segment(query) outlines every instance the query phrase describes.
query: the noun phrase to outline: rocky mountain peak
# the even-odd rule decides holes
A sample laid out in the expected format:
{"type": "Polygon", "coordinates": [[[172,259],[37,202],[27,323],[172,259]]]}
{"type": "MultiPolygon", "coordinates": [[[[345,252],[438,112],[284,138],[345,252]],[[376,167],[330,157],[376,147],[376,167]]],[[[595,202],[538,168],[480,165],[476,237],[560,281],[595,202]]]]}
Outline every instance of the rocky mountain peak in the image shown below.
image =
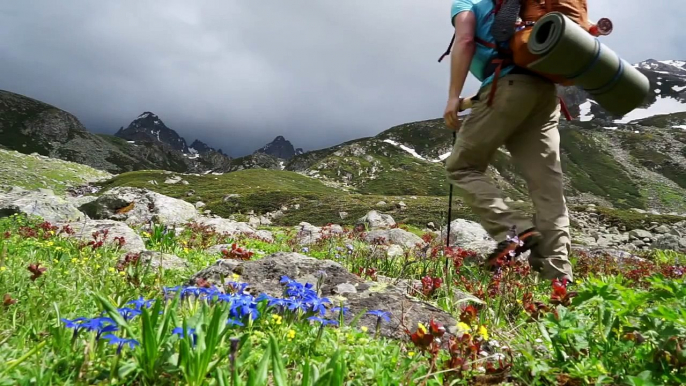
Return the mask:
{"type": "Polygon", "coordinates": [[[274,140],[260,149],[259,149],[254,153],[264,153],[280,159],[289,159],[295,156],[295,155],[302,154],[303,150],[299,148],[300,149],[295,149],[291,142],[287,140],[282,136],[277,136],[274,140]]]}
{"type": "Polygon", "coordinates": [[[177,132],[167,127],[161,119],[152,112],[146,111],[140,115],[125,128],[118,131],[115,136],[131,141],[139,141],[159,143],[169,146],[175,150],[185,153],[189,153],[188,147],[184,138],[180,136],[177,132]]]}
{"type": "Polygon", "coordinates": [[[217,150],[203,142],[198,139],[195,139],[191,145],[189,147],[189,152],[193,154],[201,154],[201,155],[205,154],[209,152],[218,152],[219,154],[223,154],[222,150],[220,149],[217,150]]]}

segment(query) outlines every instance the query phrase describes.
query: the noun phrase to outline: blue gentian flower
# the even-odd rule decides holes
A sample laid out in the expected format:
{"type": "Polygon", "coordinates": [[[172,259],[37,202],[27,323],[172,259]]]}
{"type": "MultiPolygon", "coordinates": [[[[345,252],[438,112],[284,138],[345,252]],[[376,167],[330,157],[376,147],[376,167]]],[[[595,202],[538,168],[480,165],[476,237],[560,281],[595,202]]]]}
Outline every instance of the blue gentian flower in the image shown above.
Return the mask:
{"type": "Polygon", "coordinates": [[[138,299],[132,300],[126,303],[127,304],[132,304],[134,305],[136,310],[141,310],[142,307],[150,308],[154,300],[145,300],[141,295],[138,299]]]}
{"type": "Polygon", "coordinates": [[[118,311],[120,314],[124,319],[124,320],[128,321],[141,314],[141,310],[137,309],[127,308],[119,308],[118,311]]]}
{"type": "Polygon", "coordinates": [[[319,312],[319,314],[324,315],[325,315],[326,311],[324,304],[329,304],[331,303],[329,299],[325,298],[315,298],[309,300],[310,305],[313,312],[319,312]]]}
{"type": "Polygon", "coordinates": [[[227,325],[232,325],[239,326],[243,327],[244,325],[243,323],[237,320],[230,318],[227,321],[227,325]]]}
{"type": "Polygon", "coordinates": [[[309,317],[308,320],[318,322],[325,326],[330,324],[333,325],[338,325],[338,322],[334,320],[329,320],[318,317],[309,317]]]}
{"type": "Polygon", "coordinates": [[[390,322],[390,318],[389,317],[390,313],[385,311],[377,310],[372,310],[374,311],[369,311],[368,314],[376,316],[380,319],[382,319],[386,321],[386,322],[390,322]]]}
{"type": "Polygon", "coordinates": [[[110,344],[118,346],[117,350],[117,354],[120,354],[123,347],[127,345],[131,348],[139,345],[138,341],[134,339],[123,339],[111,334],[106,334],[108,335],[103,336],[103,339],[108,340],[110,344]]]}

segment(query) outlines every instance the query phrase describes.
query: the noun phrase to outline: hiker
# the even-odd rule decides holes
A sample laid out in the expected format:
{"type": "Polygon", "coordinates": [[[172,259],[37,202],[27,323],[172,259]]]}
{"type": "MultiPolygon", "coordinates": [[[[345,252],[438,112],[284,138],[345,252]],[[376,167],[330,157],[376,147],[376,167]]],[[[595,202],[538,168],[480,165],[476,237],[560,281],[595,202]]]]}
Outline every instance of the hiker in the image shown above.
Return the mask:
{"type": "Polygon", "coordinates": [[[448,180],[480,219],[482,226],[499,243],[496,249],[487,257],[486,266],[493,269],[503,262],[530,249],[529,263],[543,278],[573,281],[572,268],[568,258],[570,251],[570,223],[563,190],[563,176],[561,168],[558,127],[561,111],[555,84],[549,80],[520,67],[492,60],[497,54],[490,31],[493,20],[494,0],[453,0],[451,17],[455,32],[452,48],[449,95],[444,115],[446,125],[457,132],[453,151],[445,163],[448,180]],[[523,174],[535,209],[535,221],[508,206],[502,193],[485,173],[491,160],[502,145],[510,152],[513,161],[523,174]],[[458,118],[463,88],[469,71],[482,83],[478,93],[472,100],[471,114],[461,124],[458,118]]]}

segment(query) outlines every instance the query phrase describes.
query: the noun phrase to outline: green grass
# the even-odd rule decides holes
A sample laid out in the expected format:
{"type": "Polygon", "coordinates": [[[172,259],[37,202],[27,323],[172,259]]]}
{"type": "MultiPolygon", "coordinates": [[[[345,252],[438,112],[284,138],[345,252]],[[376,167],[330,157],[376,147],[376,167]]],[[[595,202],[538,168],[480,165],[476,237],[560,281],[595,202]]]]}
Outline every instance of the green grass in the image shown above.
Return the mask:
{"type": "MultiPolygon", "coordinates": [[[[339,189],[327,186],[318,180],[294,172],[274,170],[252,169],[225,174],[220,176],[210,175],[197,176],[182,175],[189,185],[176,184],[172,185],[162,183],[173,175],[157,171],[143,171],[124,173],[100,184],[104,190],[118,186],[127,186],[145,188],[190,202],[203,201],[212,212],[227,217],[236,213],[245,213],[253,209],[258,214],[276,211],[286,205],[289,209],[274,222],[281,225],[296,225],[303,221],[318,225],[333,223],[352,225],[371,209],[378,209],[392,215],[396,221],[424,228],[427,223],[444,224],[447,218],[448,188],[443,191],[444,196],[414,196],[361,194],[345,192],[339,189]],[[386,208],[377,208],[375,204],[382,200],[389,204],[386,208]],[[397,208],[394,204],[403,201],[407,204],[406,209],[397,208]],[[339,212],[346,212],[350,215],[345,219],[340,218],[339,212]],[[192,189],[196,192],[191,198],[186,193],[192,189]],[[156,180],[158,185],[149,184],[149,180],[156,180]],[[299,209],[292,208],[295,204],[300,205],[299,209]]],[[[453,206],[453,218],[475,219],[474,215],[455,194],[453,206]]],[[[527,209],[527,204],[515,204],[515,206],[527,209]]]]}
{"type": "Polygon", "coordinates": [[[82,185],[91,180],[108,178],[110,174],[83,165],[55,159],[46,160],[12,151],[0,150],[0,181],[9,186],[18,186],[26,189],[47,188],[52,190],[57,194],[63,194],[68,187],[82,185]]]}
{"type": "MultiPolygon", "coordinates": [[[[230,295],[231,302],[163,299],[163,289],[186,284],[191,274],[215,262],[218,257],[202,251],[214,243],[234,243],[255,253],[251,260],[279,251],[301,250],[292,243],[295,229],[276,229],[276,242],[268,243],[246,237],[230,238],[191,228],[178,234],[157,226],[150,233],[137,229],[148,249],[175,254],[189,264],[183,270],[155,270],[140,264],[118,265],[122,252],[110,245],[93,248],[59,235],[60,229],[20,215],[0,220],[0,385],[261,385],[424,385],[428,386],[493,384],[505,386],[582,385],[679,385],[685,382],[683,350],[686,323],[679,310],[686,309],[686,285],[674,262],[686,262],[686,256],[657,252],[641,263],[628,260],[620,264],[611,257],[576,255],[572,259],[577,283],[569,289],[554,287],[530,274],[525,263],[506,267],[496,277],[474,265],[459,250],[444,256],[440,238],[432,240],[428,256],[416,249],[397,259],[380,258],[372,252],[376,249],[351,232],[311,245],[306,253],[314,258],[334,260],[351,272],[367,272],[363,277],[373,282],[375,275],[424,281],[411,296],[451,313],[460,323],[456,326],[441,326],[454,331],[459,339],[447,337],[427,319],[418,325],[406,325],[409,340],[390,340],[377,336],[374,328],[362,328],[330,308],[339,304],[325,303],[324,319],[338,324],[320,327],[320,322],[307,320],[313,311],[293,312],[272,307],[248,294],[230,295]],[[83,330],[75,333],[68,323],[78,317],[93,318],[115,328],[96,339],[96,333],[83,330]],[[249,298],[249,309],[260,311],[256,319],[241,314],[237,306],[249,298]],[[473,293],[475,301],[457,303],[452,290],[473,293]],[[134,345],[118,349],[114,339],[129,338],[134,345]],[[195,330],[184,338],[172,330],[176,328],[195,330]],[[125,321],[125,310],[141,312],[125,321]],[[434,334],[449,345],[437,346],[434,334]]],[[[240,274],[226,279],[242,283],[240,274]]],[[[390,310],[397,318],[402,310],[390,310]]]]}
{"type": "Polygon", "coordinates": [[[619,208],[645,208],[645,200],[640,194],[638,182],[634,182],[619,162],[610,155],[602,151],[600,145],[592,137],[578,130],[568,129],[560,131],[561,137],[562,160],[563,172],[570,177],[572,188],[578,192],[587,192],[606,199],[619,208]]]}

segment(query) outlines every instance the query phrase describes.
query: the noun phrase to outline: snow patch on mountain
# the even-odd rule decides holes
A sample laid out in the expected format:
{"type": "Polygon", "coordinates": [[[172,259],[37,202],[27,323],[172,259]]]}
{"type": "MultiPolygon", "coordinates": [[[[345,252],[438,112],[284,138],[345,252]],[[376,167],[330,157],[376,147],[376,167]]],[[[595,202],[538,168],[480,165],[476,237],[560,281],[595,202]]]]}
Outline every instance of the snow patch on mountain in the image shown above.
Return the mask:
{"type": "Polygon", "coordinates": [[[389,139],[386,139],[382,142],[385,142],[400,148],[405,151],[412,155],[414,157],[420,159],[424,161],[428,161],[425,158],[418,154],[415,150],[397,142],[389,139]]]}
{"type": "Polygon", "coordinates": [[[579,120],[582,121],[588,121],[592,120],[593,116],[591,113],[591,109],[593,102],[589,100],[579,106],[580,111],[579,120]]]}
{"type": "Polygon", "coordinates": [[[686,61],[676,60],[667,60],[665,61],[659,61],[662,63],[668,65],[677,67],[682,68],[686,67],[686,61]]]}
{"type": "Polygon", "coordinates": [[[615,120],[614,123],[628,123],[637,120],[650,117],[656,115],[661,115],[686,111],[686,105],[678,100],[668,97],[659,96],[654,103],[646,108],[638,108],[632,111],[620,119],[615,120]]]}

